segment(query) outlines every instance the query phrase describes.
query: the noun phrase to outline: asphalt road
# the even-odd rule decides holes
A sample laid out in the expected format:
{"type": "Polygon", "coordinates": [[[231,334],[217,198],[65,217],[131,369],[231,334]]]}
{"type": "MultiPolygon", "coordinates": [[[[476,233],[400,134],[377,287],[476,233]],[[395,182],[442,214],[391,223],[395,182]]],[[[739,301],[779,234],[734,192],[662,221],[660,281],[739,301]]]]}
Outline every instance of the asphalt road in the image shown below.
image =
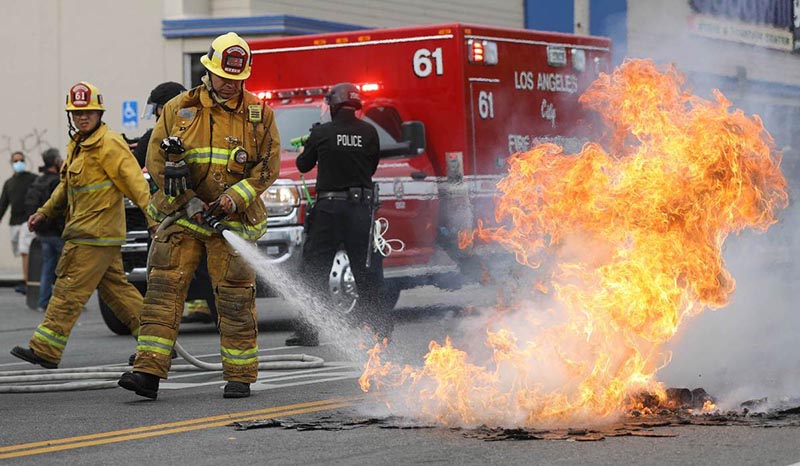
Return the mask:
{"type": "MultiPolygon", "coordinates": [[[[350,430],[306,430],[273,428],[238,431],[228,426],[232,421],[273,418],[336,425],[348,420],[369,418],[388,419],[385,407],[357,387],[360,366],[330,344],[336,335],[323,336],[323,346],[312,348],[285,348],[282,341],[290,334],[293,311],[275,300],[259,300],[261,355],[271,355],[301,352],[325,358],[326,366],[316,369],[262,372],[250,399],[223,400],[220,374],[179,374],[163,385],[156,402],[147,401],[121,389],[33,394],[0,394],[0,459],[10,464],[79,464],[83,465],[136,464],[219,464],[234,465],[257,464],[303,465],[326,464],[562,464],[613,465],[626,464],[657,465],[788,465],[800,461],[800,427],[683,426],[659,428],[659,432],[677,436],[660,438],[616,437],[594,442],[540,440],[488,442],[470,437],[463,431],[439,427],[407,429],[368,425],[350,430]]],[[[472,287],[454,292],[425,288],[404,292],[398,305],[395,341],[410,353],[424,354],[428,340],[443,338],[472,306],[494,301],[493,291],[472,287]]],[[[61,367],[123,364],[134,350],[133,338],[112,335],[105,327],[93,297],[72,334],[61,367]]],[[[42,315],[27,309],[21,296],[6,288],[0,290],[0,372],[32,367],[7,354],[13,346],[26,344],[42,315]]],[[[180,341],[190,352],[218,362],[218,337],[213,326],[194,324],[182,327],[180,341]]]]}

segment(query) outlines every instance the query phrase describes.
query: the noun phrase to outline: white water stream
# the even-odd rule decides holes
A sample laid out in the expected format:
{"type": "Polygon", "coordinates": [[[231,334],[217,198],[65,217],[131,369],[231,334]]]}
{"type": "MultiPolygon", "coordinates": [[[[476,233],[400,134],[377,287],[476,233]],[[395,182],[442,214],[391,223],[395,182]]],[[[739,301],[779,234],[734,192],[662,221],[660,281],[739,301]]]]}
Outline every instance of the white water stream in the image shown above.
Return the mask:
{"type": "Polygon", "coordinates": [[[226,240],[255,270],[261,279],[266,281],[290,303],[299,310],[302,314],[320,333],[329,337],[331,343],[353,361],[361,361],[366,359],[365,343],[371,345],[372,341],[372,336],[364,330],[353,328],[344,318],[341,310],[335,309],[327,295],[318,296],[305,282],[304,278],[297,273],[293,273],[289,268],[281,264],[272,264],[269,257],[262,254],[255,245],[247,241],[227,229],[222,235],[226,240]]]}

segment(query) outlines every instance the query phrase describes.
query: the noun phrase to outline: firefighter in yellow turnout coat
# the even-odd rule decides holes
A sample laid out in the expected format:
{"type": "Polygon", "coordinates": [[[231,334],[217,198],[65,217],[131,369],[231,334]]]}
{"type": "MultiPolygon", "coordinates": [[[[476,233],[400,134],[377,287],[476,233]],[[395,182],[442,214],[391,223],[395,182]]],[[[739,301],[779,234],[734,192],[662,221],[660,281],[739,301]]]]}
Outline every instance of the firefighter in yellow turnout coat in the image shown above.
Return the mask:
{"type": "Polygon", "coordinates": [[[255,309],[255,272],[221,235],[189,207],[195,198],[200,200],[207,214],[213,209],[219,212],[220,224],[246,240],[254,241],[265,233],[267,216],[260,195],[278,177],[280,144],[272,110],[242,86],[250,71],[250,51],[246,42],[233,32],[215,38],[209,53],[200,60],[208,71],[201,85],[169,101],[153,131],[147,153],[147,169],[160,189],[154,194],[148,212],[161,226],[154,236],[149,258],[150,269],[134,368],[120,378],[119,385],[142,396],[156,399],[159,380],[167,377],[187,290],[204,248],[207,255],[209,272],[216,299],[225,385],[224,398],[249,397],[249,386],[257,377],[257,325],[255,309]]]}
{"type": "Polygon", "coordinates": [[[96,288],[118,318],[136,335],[139,329],[139,315],[142,305],[142,297],[138,290],[127,281],[122,265],[121,246],[125,241],[126,230],[123,194],[145,211],[150,198],[148,185],[135,158],[121,135],[109,130],[101,118],[105,109],[101,95],[96,87],[86,82],[80,82],[71,88],[67,97],[66,111],[71,114],[71,139],[67,151],[68,156],[60,172],[61,181],[48,201],[27,220],[30,227],[59,215],[66,215],[66,223],[63,236],[66,242],[56,269],[57,278],[44,320],[36,329],[27,348],[15,347],[11,354],[27,361],[48,368],[55,368],[60,361],[71,331],[88,299],[96,288]]]}

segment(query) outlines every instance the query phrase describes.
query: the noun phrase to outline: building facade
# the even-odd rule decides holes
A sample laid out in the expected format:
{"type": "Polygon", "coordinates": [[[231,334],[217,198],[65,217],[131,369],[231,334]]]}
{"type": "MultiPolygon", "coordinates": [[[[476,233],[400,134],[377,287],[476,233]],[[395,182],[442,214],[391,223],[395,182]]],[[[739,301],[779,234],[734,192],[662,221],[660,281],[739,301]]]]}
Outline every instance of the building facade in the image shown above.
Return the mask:
{"type": "MultiPolygon", "coordinates": [[[[21,149],[29,157],[29,169],[34,172],[41,163],[40,153],[50,147],[65,148],[67,140],[67,122],[64,107],[66,90],[77,81],[88,80],[103,92],[107,109],[104,119],[111,128],[137,138],[154,122],[139,119],[151,87],[168,79],[192,86],[202,71],[198,58],[207,52],[211,37],[234,30],[247,39],[277,36],[426,24],[461,22],[512,28],[527,28],[612,37],[615,61],[619,63],[626,57],[649,57],[660,63],[675,63],[698,93],[707,94],[716,86],[739,107],[762,116],[779,147],[800,148],[800,137],[794,129],[800,122],[800,60],[794,35],[796,6],[794,0],[518,0],[440,0],[163,0],[112,1],[96,0],[4,0],[0,6],[0,37],[4,38],[6,66],[0,76],[5,93],[5,111],[0,112],[0,181],[11,175],[10,154],[21,149]]],[[[6,217],[0,228],[0,280],[22,276],[18,260],[12,260],[6,217]]]]}

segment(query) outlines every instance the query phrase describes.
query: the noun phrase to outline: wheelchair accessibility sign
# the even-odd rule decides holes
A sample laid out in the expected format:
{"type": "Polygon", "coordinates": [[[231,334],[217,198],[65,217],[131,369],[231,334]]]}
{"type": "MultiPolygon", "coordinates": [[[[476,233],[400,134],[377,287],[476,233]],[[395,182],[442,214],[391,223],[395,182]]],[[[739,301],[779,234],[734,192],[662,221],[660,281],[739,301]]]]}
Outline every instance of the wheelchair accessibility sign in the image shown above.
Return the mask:
{"type": "Polygon", "coordinates": [[[123,101],[122,108],[122,124],[125,129],[133,130],[138,128],[139,122],[138,105],[137,101],[133,100],[129,100],[127,101],[123,101]]]}

